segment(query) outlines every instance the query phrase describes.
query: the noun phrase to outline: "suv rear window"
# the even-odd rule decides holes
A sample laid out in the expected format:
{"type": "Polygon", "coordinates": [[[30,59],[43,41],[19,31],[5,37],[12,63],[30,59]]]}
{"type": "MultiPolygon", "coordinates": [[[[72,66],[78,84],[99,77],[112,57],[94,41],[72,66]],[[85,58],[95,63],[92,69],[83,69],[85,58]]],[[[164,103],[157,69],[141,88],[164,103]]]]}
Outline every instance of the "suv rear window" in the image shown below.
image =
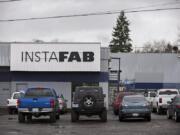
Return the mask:
{"type": "Polygon", "coordinates": [[[146,101],[144,97],[133,97],[125,96],[123,99],[124,102],[145,102],[146,101]]]}
{"type": "Polygon", "coordinates": [[[159,95],[174,95],[179,93],[176,91],[172,91],[168,90],[166,91],[161,91],[160,90],[159,95]]]}
{"type": "Polygon", "coordinates": [[[32,89],[28,89],[25,95],[25,97],[53,97],[53,93],[52,93],[51,89],[45,88],[30,88],[32,89]]]}

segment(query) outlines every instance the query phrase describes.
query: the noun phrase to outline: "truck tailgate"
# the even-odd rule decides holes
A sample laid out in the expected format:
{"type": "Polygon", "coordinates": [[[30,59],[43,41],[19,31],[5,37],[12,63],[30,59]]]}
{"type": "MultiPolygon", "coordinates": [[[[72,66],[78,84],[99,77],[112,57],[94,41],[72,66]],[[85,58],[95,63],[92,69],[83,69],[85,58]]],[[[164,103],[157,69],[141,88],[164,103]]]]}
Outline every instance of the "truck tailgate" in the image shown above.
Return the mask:
{"type": "Polygon", "coordinates": [[[162,104],[167,104],[168,101],[172,101],[172,97],[173,98],[177,95],[163,95],[162,97],[162,95],[158,98],[162,98],[162,104]]]}
{"type": "Polygon", "coordinates": [[[52,97],[41,97],[39,98],[21,98],[20,100],[20,104],[19,108],[50,108],[51,107],[50,103],[50,99],[51,101],[52,97]]]}

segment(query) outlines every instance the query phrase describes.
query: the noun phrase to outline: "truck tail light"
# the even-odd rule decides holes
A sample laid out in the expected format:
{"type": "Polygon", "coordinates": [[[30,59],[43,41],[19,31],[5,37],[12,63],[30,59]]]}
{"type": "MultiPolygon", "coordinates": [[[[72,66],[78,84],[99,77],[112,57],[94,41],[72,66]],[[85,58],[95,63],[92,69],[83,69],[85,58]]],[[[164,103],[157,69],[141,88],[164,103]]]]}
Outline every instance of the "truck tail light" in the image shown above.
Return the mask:
{"type": "Polygon", "coordinates": [[[53,108],[54,108],[55,104],[55,103],[54,99],[51,99],[50,102],[50,107],[53,108]]]}
{"type": "Polygon", "coordinates": [[[159,103],[162,103],[162,98],[159,98],[159,103]]]}
{"type": "Polygon", "coordinates": [[[21,106],[20,105],[20,101],[21,100],[17,99],[17,107],[21,106]]]}
{"type": "Polygon", "coordinates": [[[175,105],[177,106],[175,107],[180,109],[180,105],[175,105]]]}

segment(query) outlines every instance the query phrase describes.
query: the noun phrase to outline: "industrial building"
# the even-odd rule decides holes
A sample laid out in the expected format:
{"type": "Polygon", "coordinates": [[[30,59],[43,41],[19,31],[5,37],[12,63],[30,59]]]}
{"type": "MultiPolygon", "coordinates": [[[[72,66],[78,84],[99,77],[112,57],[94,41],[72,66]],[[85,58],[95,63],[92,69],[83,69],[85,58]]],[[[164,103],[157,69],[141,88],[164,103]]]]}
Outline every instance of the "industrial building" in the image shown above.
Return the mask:
{"type": "Polygon", "coordinates": [[[111,104],[112,88],[117,88],[119,81],[119,87],[125,87],[126,89],[133,90],[137,89],[142,90],[143,89],[155,90],[161,88],[175,88],[180,89],[180,55],[173,53],[110,53],[108,47],[101,47],[101,43],[82,43],[84,42],[76,43],[60,43],[47,42],[43,43],[21,42],[10,43],[6,42],[1,42],[0,45],[0,106],[6,106],[7,97],[8,99],[13,91],[23,90],[29,87],[51,87],[55,89],[59,95],[63,94],[68,101],[68,108],[71,108],[71,99],[76,86],[87,85],[97,85],[102,86],[107,98],[105,98],[107,105],[111,104]],[[122,72],[118,76],[119,68],[122,72]]]}
{"type": "Polygon", "coordinates": [[[101,43],[53,43],[49,42],[43,43],[19,42],[13,43],[2,43],[1,41],[0,46],[0,106],[5,106],[6,104],[7,98],[9,98],[12,92],[16,91],[23,90],[29,87],[49,87],[54,88],[59,95],[63,94],[63,95],[68,102],[67,105],[69,109],[71,106],[71,102],[72,94],[76,86],[87,85],[98,85],[102,87],[106,96],[106,101],[108,106],[108,85],[109,77],[108,73],[109,55],[109,49],[101,47],[101,43]]]}
{"type": "MultiPolygon", "coordinates": [[[[180,89],[180,54],[174,53],[110,53],[111,57],[120,58],[120,67],[121,71],[120,76],[120,83],[125,86],[126,86],[127,89],[149,89],[170,88],[175,88],[180,89]]],[[[112,59],[110,64],[111,70],[118,70],[119,66],[118,61],[112,59]]],[[[117,79],[117,77],[111,77],[110,75],[110,82],[115,83],[116,83],[117,79]]]]}

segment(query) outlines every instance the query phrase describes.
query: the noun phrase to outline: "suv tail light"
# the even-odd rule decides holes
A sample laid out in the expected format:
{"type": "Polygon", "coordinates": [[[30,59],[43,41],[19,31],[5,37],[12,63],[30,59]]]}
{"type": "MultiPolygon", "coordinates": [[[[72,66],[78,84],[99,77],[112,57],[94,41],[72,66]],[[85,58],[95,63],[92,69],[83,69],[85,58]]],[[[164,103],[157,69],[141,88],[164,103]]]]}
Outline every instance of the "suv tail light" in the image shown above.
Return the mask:
{"type": "Polygon", "coordinates": [[[159,98],[159,103],[162,103],[162,98],[159,98]]]}
{"type": "Polygon", "coordinates": [[[17,107],[21,106],[20,105],[20,101],[21,100],[17,99],[17,107]]]}
{"type": "Polygon", "coordinates": [[[180,105],[176,105],[176,108],[180,108],[180,105]]]}
{"type": "Polygon", "coordinates": [[[50,107],[53,108],[54,108],[55,104],[55,103],[54,99],[51,99],[50,102],[50,107]]]}

